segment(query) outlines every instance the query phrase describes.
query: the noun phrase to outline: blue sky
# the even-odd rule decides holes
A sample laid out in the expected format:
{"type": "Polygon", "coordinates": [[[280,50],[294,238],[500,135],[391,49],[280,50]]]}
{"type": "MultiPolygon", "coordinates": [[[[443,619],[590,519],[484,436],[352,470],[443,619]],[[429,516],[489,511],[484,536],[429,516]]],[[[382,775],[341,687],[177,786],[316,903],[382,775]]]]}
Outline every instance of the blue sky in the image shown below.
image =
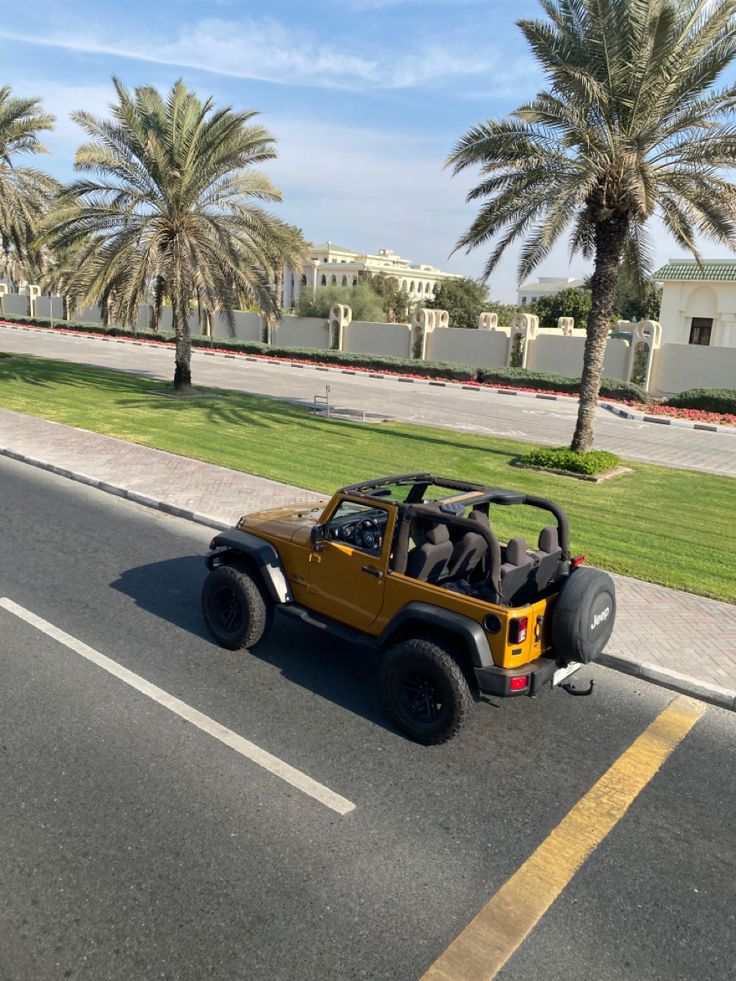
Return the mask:
{"type": "MultiPolygon", "coordinates": [[[[453,145],[469,126],[489,116],[502,116],[541,87],[542,80],[514,21],[539,12],[536,0],[279,0],[260,5],[246,0],[66,1],[27,0],[4,11],[0,37],[3,83],[10,84],[16,94],[42,97],[46,108],[57,116],[56,131],[45,140],[52,153],[43,164],[60,179],[68,179],[82,132],[67,117],[76,108],[103,114],[112,96],[110,78],[115,73],[126,85],[153,84],[166,90],[178,76],[201,94],[239,109],[256,108],[279,143],[279,158],[265,169],[285,196],[279,212],[314,241],[328,240],[363,251],[391,248],[408,258],[472,276],[480,274],[484,252],[450,255],[455,242],[474,216],[474,208],[463,201],[473,175],[454,178],[442,165],[453,145]]],[[[493,298],[516,299],[516,253],[508,254],[490,281],[493,298]]],[[[543,275],[581,275],[588,269],[579,257],[570,261],[562,243],[538,270],[543,275]]],[[[679,252],[657,227],[653,228],[658,262],[679,252]]]]}

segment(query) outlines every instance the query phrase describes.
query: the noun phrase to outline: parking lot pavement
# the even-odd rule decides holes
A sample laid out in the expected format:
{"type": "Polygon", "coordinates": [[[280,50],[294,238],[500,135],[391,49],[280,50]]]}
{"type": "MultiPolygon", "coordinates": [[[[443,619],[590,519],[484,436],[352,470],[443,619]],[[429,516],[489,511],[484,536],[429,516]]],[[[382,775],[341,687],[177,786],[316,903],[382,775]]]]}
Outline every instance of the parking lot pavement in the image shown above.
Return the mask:
{"type": "MultiPolygon", "coordinates": [[[[4,981],[178,979],[418,979],[671,702],[672,694],[595,666],[596,696],[578,700],[555,690],[536,700],[480,704],[472,727],[445,747],[421,748],[395,733],[382,715],[376,659],[283,621],[253,654],[232,654],[211,643],[198,608],[209,530],[3,459],[2,563],[0,567],[0,715],[2,725],[0,781],[0,976],[4,981]],[[354,810],[339,814],[125,680],[127,671],[354,803],[354,810]],[[113,671],[83,651],[92,650],[121,669],[113,671]]],[[[701,706],[702,715],[502,969],[502,978],[730,978],[734,955],[731,815],[736,721],[731,713],[701,706]]]]}
{"type": "MultiPolygon", "coordinates": [[[[331,404],[356,411],[380,412],[394,419],[549,445],[569,444],[574,427],[577,404],[568,400],[546,402],[524,396],[510,397],[481,390],[467,391],[453,384],[443,388],[376,379],[364,374],[326,374],[311,366],[292,367],[287,364],[252,363],[234,356],[211,355],[197,350],[193,355],[193,375],[196,384],[231,389],[312,405],[314,396],[325,394],[325,385],[329,383],[331,404]]],[[[736,477],[736,436],[621,419],[599,408],[596,423],[596,445],[626,458],[736,477]]],[[[166,379],[173,375],[173,352],[156,346],[39,331],[0,327],[0,349],[18,353],[33,353],[64,360],[126,370],[166,379]]]]}
{"type": "MultiPolygon", "coordinates": [[[[212,526],[226,526],[235,522],[242,513],[297,500],[318,501],[321,497],[313,492],[85,431],[0,409],[0,452],[15,453],[109,491],[152,506],[165,508],[212,526]]],[[[615,629],[604,659],[607,664],[647,680],[702,697],[724,707],[736,708],[736,606],[620,576],[615,576],[620,608],[615,629]]]]}

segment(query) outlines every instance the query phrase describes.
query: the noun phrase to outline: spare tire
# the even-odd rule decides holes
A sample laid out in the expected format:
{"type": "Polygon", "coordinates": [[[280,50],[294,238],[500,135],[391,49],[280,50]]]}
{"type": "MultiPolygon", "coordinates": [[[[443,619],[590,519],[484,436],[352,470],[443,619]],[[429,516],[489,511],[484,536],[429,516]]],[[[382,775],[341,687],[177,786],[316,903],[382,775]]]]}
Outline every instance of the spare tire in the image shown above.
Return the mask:
{"type": "Polygon", "coordinates": [[[615,586],[610,576],[601,570],[590,567],[580,567],[573,570],[564,583],[552,612],[552,628],[551,633],[553,649],[556,656],[567,661],[591,662],[601,654],[612,634],[616,612],[615,586]]]}

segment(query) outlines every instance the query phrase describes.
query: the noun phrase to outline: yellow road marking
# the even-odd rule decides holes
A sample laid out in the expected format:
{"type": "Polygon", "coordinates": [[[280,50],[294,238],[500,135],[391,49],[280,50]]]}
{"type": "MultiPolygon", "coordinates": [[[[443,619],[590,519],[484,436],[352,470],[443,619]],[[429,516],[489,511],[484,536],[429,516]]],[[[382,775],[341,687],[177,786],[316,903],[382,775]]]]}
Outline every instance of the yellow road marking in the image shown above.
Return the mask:
{"type": "Polygon", "coordinates": [[[703,703],[681,696],[673,701],[627,749],[483,908],[423,976],[422,981],[491,981],[568,884],[584,862],[623,816],[636,798],[707,709],[703,703]]]}

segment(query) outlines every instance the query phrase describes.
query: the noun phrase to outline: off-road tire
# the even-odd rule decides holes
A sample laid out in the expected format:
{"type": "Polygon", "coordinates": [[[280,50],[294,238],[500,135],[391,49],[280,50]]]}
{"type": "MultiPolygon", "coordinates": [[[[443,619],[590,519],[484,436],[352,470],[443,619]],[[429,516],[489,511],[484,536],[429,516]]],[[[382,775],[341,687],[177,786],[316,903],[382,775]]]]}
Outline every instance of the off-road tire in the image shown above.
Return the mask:
{"type": "Polygon", "coordinates": [[[266,593],[261,583],[248,571],[224,565],[214,568],[205,581],[202,593],[202,607],[205,620],[210,631],[220,645],[231,650],[240,650],[253,647],[265,636],[271,625],[273,601],[266,593]]]}
{"type": "Polygon", "coordinates": [[[552,613],[552,629],[551,633],[553,650],[557,656],[566,660],[589,663],[597,658],[604,649],[612,633],[616,614],[615,586],[610,576],[601,570],[591,567],[582,567],[574,570],[565,581],[552,613]]]}
{"type": "Polygon", "coordinates": [[[448,741],[470,720],[474,706],[474,699],[462,669],[452,654],[438,644],[418,638],[403,641],[388,649],[384,656],[382,679],[385,706],[392,720],[402,731],[417,741],[426,745],[436,745],[448,741]]]}

